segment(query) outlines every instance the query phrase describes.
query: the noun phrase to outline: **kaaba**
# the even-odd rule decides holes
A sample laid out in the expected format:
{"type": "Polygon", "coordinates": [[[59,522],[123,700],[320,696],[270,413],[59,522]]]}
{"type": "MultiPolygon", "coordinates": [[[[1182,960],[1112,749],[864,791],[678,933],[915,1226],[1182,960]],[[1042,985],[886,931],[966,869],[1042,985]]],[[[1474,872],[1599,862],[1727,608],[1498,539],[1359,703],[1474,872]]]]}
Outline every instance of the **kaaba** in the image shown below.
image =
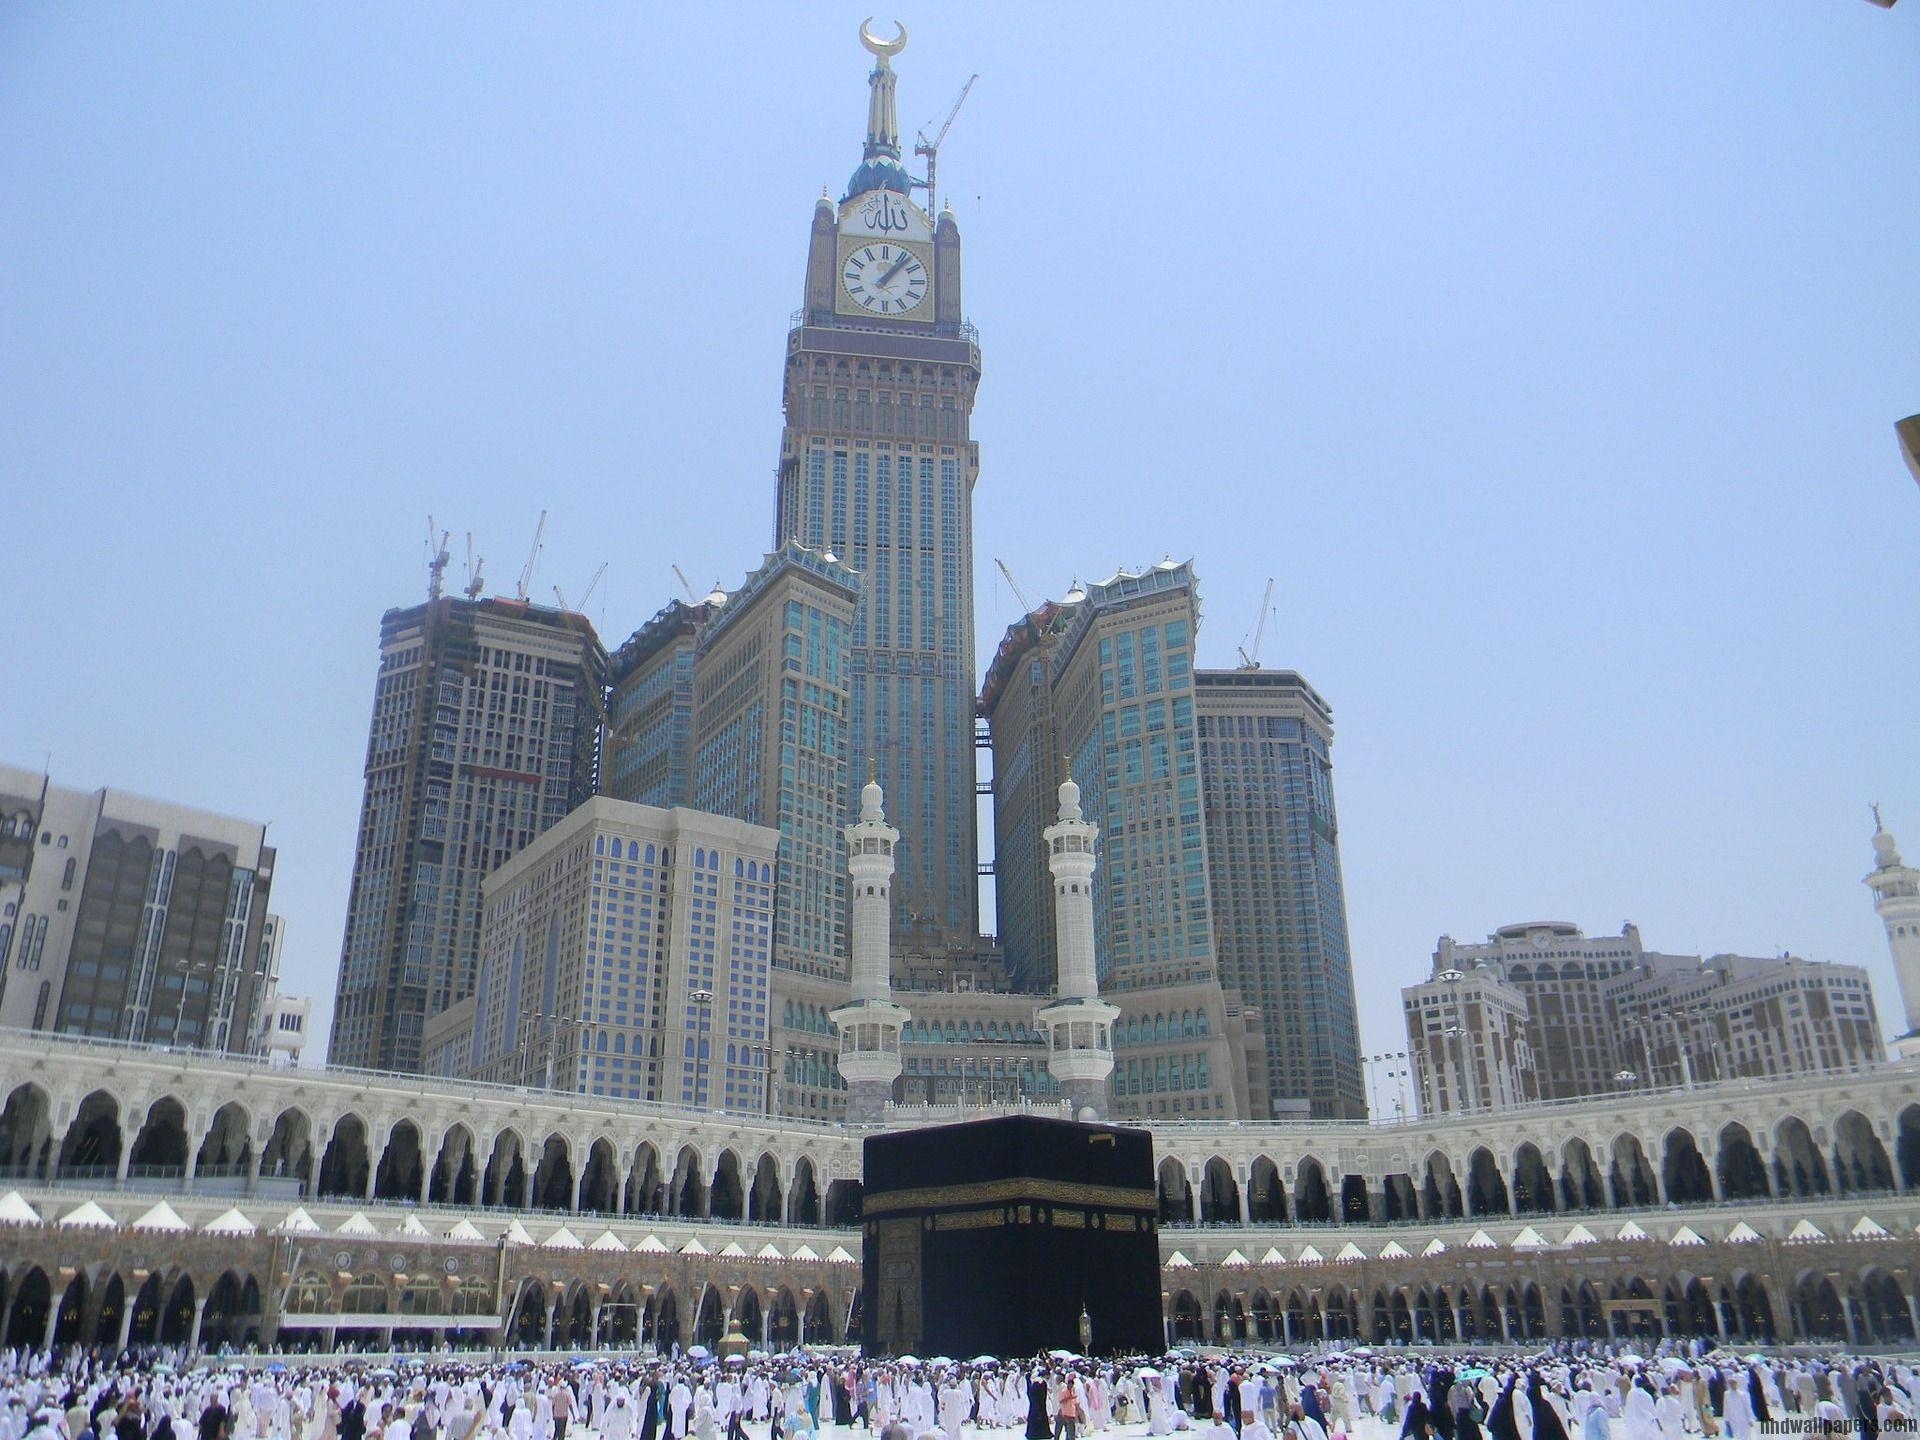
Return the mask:
{"type": "Polygon", "coordinates": [[[1155,1182],[1151,1132],[1141,1129],[1021,1116],[868,1136],[863,1153],[863,1343],[867,1355],[1023,1356],[1057,1348],[1098,1353],[1158,1352],[1163,1349],[1155,1182]],[[1082,1310],[1090,1320],[1090,1336],[1082,1336],[1082,1310]]]}

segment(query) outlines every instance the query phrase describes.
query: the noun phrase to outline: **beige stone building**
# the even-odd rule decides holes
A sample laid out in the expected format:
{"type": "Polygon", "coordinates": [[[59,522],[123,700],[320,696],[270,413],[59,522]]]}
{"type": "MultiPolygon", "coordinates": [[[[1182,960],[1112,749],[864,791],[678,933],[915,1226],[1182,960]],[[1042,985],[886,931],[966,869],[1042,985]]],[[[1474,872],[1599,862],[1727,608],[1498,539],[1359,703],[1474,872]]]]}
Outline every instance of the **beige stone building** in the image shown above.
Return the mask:
{"type": "Polygon", "coordinates": [[[253,1050],[274,994],[277,927],[268,913],[276,856],[261,824],[113,789],[82,791],[54,783],[46,775],[0,765],[0,1026],[242,1054],[253,1050]]]}
{"type": "Polygon", "coordinates": [[[1568,1099],[1725,1079],[1855,1071],[1877,1064],[1885,1049],[1867,973],[1857,966],[1811,962],[1800,957],[1684,956],[1647,951],[1631,923],[1618,936],[1588,937],[1566,922],[1528,922],[1501,927],[1484,944],[1463,944],[1443,935],[1435,951],[1432,978],[1402,991],[1411,1055],[1423,1104],[1431,1108],[1483,1108],[1525,1099],[1568,1099]]]}

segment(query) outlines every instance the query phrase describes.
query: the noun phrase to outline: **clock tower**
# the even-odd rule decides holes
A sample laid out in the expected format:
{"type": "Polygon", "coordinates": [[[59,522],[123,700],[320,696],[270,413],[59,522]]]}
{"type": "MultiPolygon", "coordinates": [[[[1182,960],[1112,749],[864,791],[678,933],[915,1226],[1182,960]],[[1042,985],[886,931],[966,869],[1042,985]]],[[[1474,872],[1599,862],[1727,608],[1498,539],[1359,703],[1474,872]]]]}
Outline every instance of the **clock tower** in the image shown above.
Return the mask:
{"type": "Polygon", "coordinates": [[[831,551],[861,576],[851,651],[851,715],[846,717],[849,760],[870,760],[899,831],[892,911],[893,953],[922,955],[977,945],[971,494],[979,466],[969,420],[981,368],[977,336],[961,314],[961,233],[950,209],[932,216],[915,199],[926,186],[903,166],[891,61],[906,46],[906,27],[884,40],[862,25],[859,38],[873,57],[863,156],[838,202],[823,193],[813,212],[802,307],[794,316],[786,350],[775,540],[831,551]]]}

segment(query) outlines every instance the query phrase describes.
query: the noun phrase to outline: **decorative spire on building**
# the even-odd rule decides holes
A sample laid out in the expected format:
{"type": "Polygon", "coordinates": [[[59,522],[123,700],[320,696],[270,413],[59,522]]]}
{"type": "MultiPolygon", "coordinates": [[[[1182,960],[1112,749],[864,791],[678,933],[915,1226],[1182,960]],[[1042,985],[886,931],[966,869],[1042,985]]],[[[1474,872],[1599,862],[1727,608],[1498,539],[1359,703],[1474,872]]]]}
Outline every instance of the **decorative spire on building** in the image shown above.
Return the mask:
{"type": "Polygon", "coordinates": [[[1920,1059],[1920,871],[1904,864],[1893,835],[1884,829],[1878,804],[1873,806],[1875,825],[1873,840],[1876,867],[1863,881],[1874,893],[1876,911],[1885,926],[1903,1008],[1905,1031],[1894,1043],[1895,1053],[1902,1058],[1920,1059]]]}
{"type": "Polygon", "coordinates": [[[883,188],[909,196],[913,185],[909,174],[902,163],[895,94],[897,79],[889,60],[906,47],[908,29],[896,19],[897,35],[886,41],[871,32],[871,16],[860,27],[860,42],[876,59],[869,77],[869,109],[862,164],[852,175],[845,199],[883,188]]]}
{"type": "Polygon", "coordinates": [[[1071,1101],[1076,1118],[1097,1121],[1107,1117],[1110,1078],[1113,1070],[1112,1026],[1120,1011],[1099,998],[1095,958],[1092,892],[1098,826],[1083,818],[1078,784],[1072,779],[1069,759],[1066,778],[1058,788],[1058,821],[1043,831],[1055,893],[1057,968],[1056,998],[1037,1012],[1036,1019],[1047,1035],[1050,1052],[1049,1071],[1071,1101]]]}
{"type": "Polygon", "coordinates": [[[848,1090],[847,1120],[858,1125],[883,1121],[894,1083],[901,1072],[900,1038],[911,1012],[893,1002],[890,990],[891,889],[899,831],[885,822],[883,793],[870,763],[869,779],[861,791],[860,819],[845,829],[851,885],[851,1000],[830,1013],[840,1035],[839,1070],[848,1090]]]}

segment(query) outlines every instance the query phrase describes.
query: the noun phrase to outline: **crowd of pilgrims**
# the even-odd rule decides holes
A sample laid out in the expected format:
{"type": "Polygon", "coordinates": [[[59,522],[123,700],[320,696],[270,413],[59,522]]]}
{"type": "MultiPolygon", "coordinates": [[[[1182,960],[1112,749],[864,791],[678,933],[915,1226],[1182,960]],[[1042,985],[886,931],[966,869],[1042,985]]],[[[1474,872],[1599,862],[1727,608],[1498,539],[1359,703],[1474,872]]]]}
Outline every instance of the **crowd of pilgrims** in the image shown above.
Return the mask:
{"type": "Polygon", "coordinates": [[[700,1353],[668,1358],[621,1353],[564,1361],[425,1359],[404,1368],[308,1365],[264,1356],[176,1367],[162,1356],[0,1354],[0,1440],[724,1440],[819,1440],[822,1429],[865,1430],[877,1440],[949,1440],[996,1431],[1019,1432],[1024,1440],[1078,1440],[1105,1431],[1157,1436],[1188,1431],[1187,1440],[1678,1440],[1694,1436],[1748,1440],[1765,1424],[1866,1440],[1914,1428],[1920,1380],[1912,1366],[1840,1357],[1791,1359],[1665,1347],[1650,1357],[1582,1344],[1521,1356],[1443,1359],[1367,1349],[1296,1358],[1234,1353],[1093,1361],[1058,1352],[1025,1362],[871,1361],[832,1352],[717,1362],[700,1353]]]}

